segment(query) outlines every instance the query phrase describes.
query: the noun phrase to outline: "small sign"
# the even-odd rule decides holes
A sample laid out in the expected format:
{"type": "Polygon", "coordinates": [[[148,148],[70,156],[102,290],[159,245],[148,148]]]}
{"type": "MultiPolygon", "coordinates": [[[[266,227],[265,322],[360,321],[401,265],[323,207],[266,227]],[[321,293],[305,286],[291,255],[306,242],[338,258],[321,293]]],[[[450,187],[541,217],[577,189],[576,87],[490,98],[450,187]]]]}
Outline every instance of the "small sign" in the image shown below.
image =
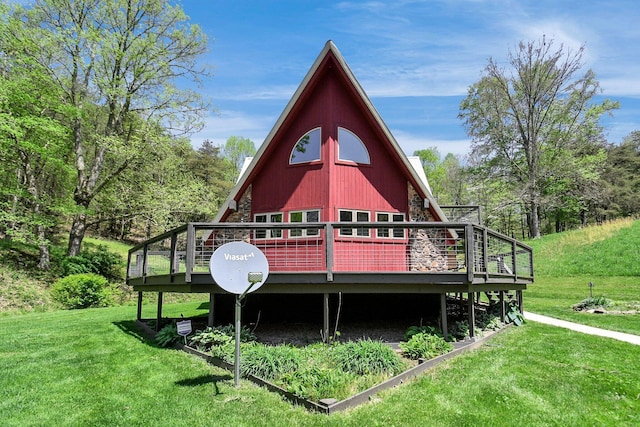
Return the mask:
{"type": "Polygon", "coordinates": [[[210,260],[210,272],[217,285],[226,291],[238,295],[242,295],[257,290],[267,279],[269,272],[269,267],[267,258],[261,250],[255,246],[245,242],[238,241],[224,244],[215,250],[210,260]]]}
{"type": "Polygon", "coordinates": [[[178,335],[186,337],[188,335],[192,332],[192,325],[191,320],[185,320],[183,321],[179,321],[176,323],[178,335]]]}

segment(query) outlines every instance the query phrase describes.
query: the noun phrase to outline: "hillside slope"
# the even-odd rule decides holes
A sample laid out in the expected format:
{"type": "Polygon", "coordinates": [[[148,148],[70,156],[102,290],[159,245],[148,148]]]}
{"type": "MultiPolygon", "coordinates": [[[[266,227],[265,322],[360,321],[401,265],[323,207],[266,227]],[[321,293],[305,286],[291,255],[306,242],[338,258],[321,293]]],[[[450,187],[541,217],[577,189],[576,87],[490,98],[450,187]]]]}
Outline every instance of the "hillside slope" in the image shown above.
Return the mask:
{"type": "Polygon", "coordinates": [[[640,335],[640,220],[625,219],[597,226],[547,236],[527,243],[534,248],[534,259],[535,281],[524,293],[525,310],[558,318],[585,324],[640,335]],[[595,314],[575,311],[572,306],[591,296],[603,296],[612,301],[605,314],[595,314]]]}

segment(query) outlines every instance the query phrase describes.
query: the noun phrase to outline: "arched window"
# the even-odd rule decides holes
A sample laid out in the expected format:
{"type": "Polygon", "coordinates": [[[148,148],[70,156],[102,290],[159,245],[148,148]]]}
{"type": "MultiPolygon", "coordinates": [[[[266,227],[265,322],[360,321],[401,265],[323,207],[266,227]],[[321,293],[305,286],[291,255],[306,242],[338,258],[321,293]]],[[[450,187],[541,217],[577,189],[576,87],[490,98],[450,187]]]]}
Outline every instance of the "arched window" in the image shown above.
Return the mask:
{"type": "Polygon", "coordinates": [[[319,127],[309,131],[298,140],[294,146],[291,153],[289,163],[292,164],[296,164],[310,162],[320,160],[321,136],[321,130],[319,127]]]}
{"type": "Polygon", "coordinates": [[[352,132],[346,129],[338,127],[338,159],[344,161],[350,161],[362,164],[370,164],[370,159],[369,154],[362,140],[352,132]]]}

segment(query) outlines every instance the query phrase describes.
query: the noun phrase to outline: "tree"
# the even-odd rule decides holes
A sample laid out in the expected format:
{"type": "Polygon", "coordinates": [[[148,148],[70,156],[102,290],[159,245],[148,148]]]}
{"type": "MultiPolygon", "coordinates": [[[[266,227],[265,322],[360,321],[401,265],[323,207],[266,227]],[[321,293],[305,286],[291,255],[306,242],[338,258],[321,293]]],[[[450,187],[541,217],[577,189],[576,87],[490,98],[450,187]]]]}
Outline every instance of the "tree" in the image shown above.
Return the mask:
{"type": "MultiPolygon", "coordinates": [[[[60,123],[69,113],[59,101],[62,95],[43,67],[20,54],[24,46],[21,40],[10,37],[12,25],[17,23],[4,19],[0,23],[0,50],[2,60],[0,64],[0,157],[3,167],[0,173],[0,227],[5,237],[36,244],[40,253],[38,267],[47,270],[50,264],[49,239],[52,230],[58,225],[60,215],[64,213],[69,195],[71,171],[66,161],[70,152],[68,145],[69,131],[60,123]]],[[[1,16],[6,17],[6,11],[1,16]]]]}
{"type": "MultiPolygon", "coordinates": [[[[459,117],[463,120],[467,133],[472,139],[472,156],[486,166],[494,176],[505,177],[514,191],[521,191],[526,209],[529,234],[532,238],[540,237],[540,214],[544,192],[550,189],[549,183],[565,176],[563,162],[573,154],[579,154],[582,146],[602,141],[600,127],[598,123],[600,116],[618,107],[617,103],[606,100],[599,104],[592,104],[593,97],[600,92],[599,85],[591,69],[581,77],[573,78],[581,67],[584,47],[580,47],[576,52],[561,46],[557,50],[553,46],[553,41],[545,38],[537,42],[519,43],[517,50],[508,54],[509,71],[502,69],[494,59],[490,59],[481,79],[469,88],[468,95],[461,103],[459,117]]],[[[582,175],[589,175],[594,171],[586,170],[582,175]]]]}
{"type": "Polygon", "coordinates": [[[208,73],[195,62],[207,47],[206,37],[198,26],[188,24],[186,16],[180,7],[171,5],[163,0],[115,0],[104,2],[97,0],[36,0],[33,6],[16,17],[24,23],[23,30],[12,35],[29,41],[25,52],[49,70],[52,76],[64,93],[64,101],[78,110],[67,123],[71,129],[76,177],[74,200],[77,207],[70,229],[68,255],[76,255],[79,251],[86,229],[88,214],[92,201],[107,185],[135,162],[136,158],[147,155],[153,149],[155,133],[148,131],[160,124],[173,132],[187,132],[196,127],[198,115],[207,110],[200,97],[194,90],[179,90],[176,85],[178,79],[197,81],[208,73]]]}
{"type": "Polygon", "coordinates": [[[255,155],[256,151],[255,145],[250,139],[237,136],[230,136],[227,140],[223,149],[223,154],[226,159],[228,159],[235,168],[235,175],[238,176],[241,170],[245,158],[250,157],[255,155]]]}
{"type": "Polygon", "coordinates": [[[640,131],[634,131],[625,137],[622,143],[617,146],[611,146],[608,153],[602,185],[606,186],[608,193],[608,201],[601,203],[602,209],[601,214],[605,217],[628,216],[640,214],[640,199],[638,195],[640,191],[640,131]]]}
{"type": "Polygon", "coordinates": [[[441,195],[443,188],[443,184],[445,177],[445,171],[443,163],[442,164],[440,153],[436,147],[428,147],[430,148],[414,151],[414,155],[419,157],[426,176],[430,185],[432,193],[442,204],[441,195]]]}

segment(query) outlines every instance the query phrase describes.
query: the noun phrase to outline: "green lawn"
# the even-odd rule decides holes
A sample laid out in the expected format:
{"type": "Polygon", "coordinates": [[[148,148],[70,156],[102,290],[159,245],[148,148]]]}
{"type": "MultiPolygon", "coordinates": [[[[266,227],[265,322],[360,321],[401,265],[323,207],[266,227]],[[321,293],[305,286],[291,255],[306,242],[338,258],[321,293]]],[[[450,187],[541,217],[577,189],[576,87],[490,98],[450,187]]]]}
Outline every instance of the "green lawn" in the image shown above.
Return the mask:
{"type": "MultiPolygon", "coordinates": [[[[158,348],[139,335],[133,321],[135,307],[111,308],[29,314],[0,318],[0,419],[3,426],[41,425],[98,426],[211,426],[370,426],[553,425],[640,425],[640,347],[606,338],[590,336],[530,322],[522,327],[508,329],[480,349],[447,362],[424,376],[378,396],[373,402],[343,413],[326,416],[292,406],[277,395],[242,380],[240,388],[234,388],[231,374],[183,352],[158,348]]],[[[167,305],[165,313],[172,316],[201,314],[200,303],[167,305]]],[[[147,306],[144,313],[153,313],[154,306],[147,306]]]]}
{"type": "Polygon", "coordinates": [[[640,310],[640,221],[628,219],[624,219],[599,226],[550,235],[537,240],[528,242],[534,250],[535,283],[524,292],[524,302],[525,310],[579,323],[640,335],[640,314],[596,314],[576,312],[572,309],[573,305],[590,296],[589,282],[593,283],[592,291],[594,296],[602,295],[614,302],[614,306],[607,308],[613,312],[636,311],[640,310]]]}

